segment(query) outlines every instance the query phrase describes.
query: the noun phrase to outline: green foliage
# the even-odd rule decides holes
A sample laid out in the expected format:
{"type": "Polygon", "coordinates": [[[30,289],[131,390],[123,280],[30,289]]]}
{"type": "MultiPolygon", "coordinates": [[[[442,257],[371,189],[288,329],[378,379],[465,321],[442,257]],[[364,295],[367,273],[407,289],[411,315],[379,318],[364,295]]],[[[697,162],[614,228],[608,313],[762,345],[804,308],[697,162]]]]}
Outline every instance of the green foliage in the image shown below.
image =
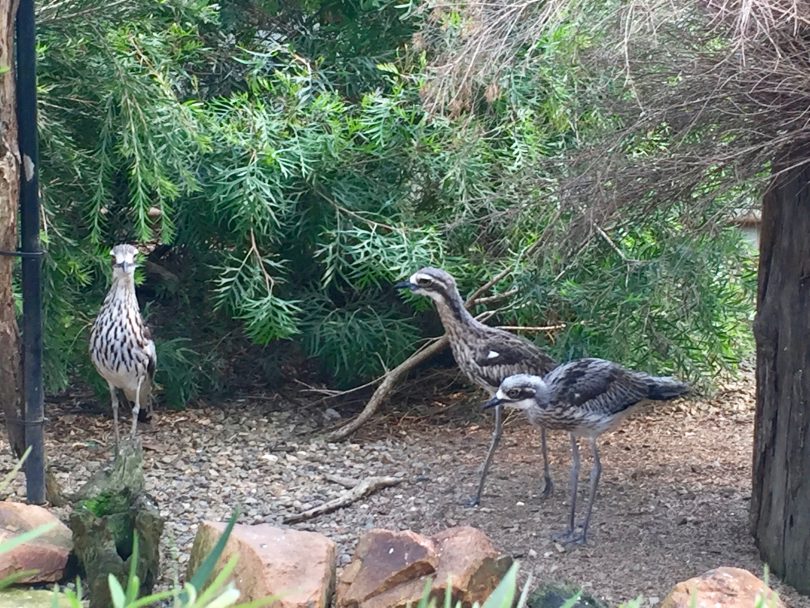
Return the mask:
{"type": "MultiPolygon", "coordinates": [[[[673,201],[669,213],[632,214],[600,236],[577,228],[582,216],[561,207],[556,193],[566,154],[615,119],[597,106],[583,106],[577,93],[595,77],[577,65],[577,54],[595,43],[587,27],[571,22],[535,41],[521,65],[504,70],[490,101],[478,100],[451,117],[429,115],[422,103],[430,53],[412,53],[411,35],[426,27],[460,28],[451,14],[438,27],[416,11],[389,1],[311,0],[297,2],[177,0],[128,6],[73,0],[64,8],[41,7],[39,45],[43,200],[46,222],[46,372],[49,391],[62,388],[78,375],[105,393],[87,357],[88,330],[108,285],[104,268],[111,244],[122,241],[139,242],[152,252],[147,259],[177,274],[177,282],[147,268],[141,290],[158,348],[158,383],[173,408],[224,385],[228,361],[241,339],[263,344],[290,339],[320,361],[331,382],[343,387],[368,380],[401,361],[428,331],[429,303],[396,297],[389,286],[425,264],[442,265],[455,274],[466,294],[504,267],[515,271],[494,291],[521,290],[498,310],[497,321],[512,325],[564,324],[542,340],[557,356],[601,355],[631,365],[708,380],[750,351],[751,259],[734,230],[714,227],[725,199],[719,195],[715,216],[688,217],[688,201],[673,201]],[[547,229],[556,235],[534,257],[523,253],[547,229]]],[[[627,156],[640,157],[670,145],[664,127],[628,147],[627,156]]]]}
{"type": "Polygon", "coordinates": [[[119,493],[111,492],[100,494],[99,496],[81,501],[76,508],[89,510],[93,515],[100,518],[115,513],[127,512],[128,498],[119,493]]]}
{"type": "Polygon", "coordinates": [[[397,364],[410,354],[410,350],[420,337],[418,329],[413,323],[390,311],[366,305],[336,308],[332,302],[324,300],[321,307],[312,308],[309,317],[303,320],[303,342],[306,352],[320,359],[334,375],[337,386],[345,388],[351,386],[357,378],[373,377],[384,371],[387,366],[397,364]],[[366,353],[358,358],[358,353],[366,353]]]}
{"type": "Polygon", "coordinates": [[[186,403],[197,397],[201,392],[204,374],[207,367],[205,357],[199,352],[190,346],[191,340],[187,338],[179,337],[160,341],[156,345],[156,353],[160,366],[156,373],[156,383],[160,386],[162,395],[169,407],[174,408],[180,408],[186,403]]]}
{"type": "Polygon", "coordinates": [[[686,237],[684,226],[678,226],[679,210],[671,209],[657,223],[640,227],[632,224],[610,241],[598,240],[579,253],[574,265],[549,262],[517,279],[523,298],[519,298],[516,305],[524,307],[516,313],[523,317],[552,318],[566,324],[566,330],[559,333],[553,348],[562,359],[601,355],[650,372],[686,374],[695,384],[707,388],[714,372],[720,369],[733,369],[743,353],[754,348],[749,323],[757,275],[754,261],[734,228],[726,227],[711,234],[686,237]],[[542,277],[552,275],[558,278],[550,283],[542,277]]]}

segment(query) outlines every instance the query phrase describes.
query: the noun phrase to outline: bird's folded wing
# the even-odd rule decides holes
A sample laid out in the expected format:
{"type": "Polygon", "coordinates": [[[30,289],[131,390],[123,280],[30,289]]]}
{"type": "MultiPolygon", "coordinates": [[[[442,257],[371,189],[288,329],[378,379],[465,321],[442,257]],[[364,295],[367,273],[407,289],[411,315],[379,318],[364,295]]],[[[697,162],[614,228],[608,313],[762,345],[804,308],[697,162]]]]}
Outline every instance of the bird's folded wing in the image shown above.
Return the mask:
{"type": "Polygon", "coordinates": [[[154,378],[156,367],[156,351],[154,343],[152,339],[151,332],[148,327],[144,324],[144,336],[146,340],[146,343],[144,347],[144,351],[148,357],[147,372],[150,379],[154,378]]]}
{"type": "Polygon", "coordinates": [[[617,364],[599,359],[583,359],[560,367],[550,373],[546,378],[552,392],[552,399],[576,407],[580,407],[614,413],[622,411],[643,399],[646,393],[638,382],[635,376],[617,364]]]}
{"type": "Polygon", "coordinates": [[[473,355],[475,363],[481,367],[511,365],[525,365],[536,356],[528,346],[519,341],[507,341],[499,339],[494,339],[488,340],[486,339],[477,344],[473,355]]]}

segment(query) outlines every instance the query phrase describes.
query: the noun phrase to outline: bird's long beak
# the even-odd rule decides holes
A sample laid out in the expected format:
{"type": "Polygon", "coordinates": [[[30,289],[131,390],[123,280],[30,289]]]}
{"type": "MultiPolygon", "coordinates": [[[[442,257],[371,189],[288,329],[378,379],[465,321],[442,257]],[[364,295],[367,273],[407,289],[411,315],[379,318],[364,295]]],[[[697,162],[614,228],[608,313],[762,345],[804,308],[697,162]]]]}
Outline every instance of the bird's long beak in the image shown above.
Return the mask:
{"type": "Polygon", "coordinates": [[[501,405],[503,402],[503,400],[494,395],[491,399],[482,405],[482,409],[489,409],[501,405]]]}
{"type": "Polygon", "coordinates": [[[115,268],[119,268],[123,270],[125,272],[129,272],[135,268],[137,264],[133,263],[125,262],[120,262],[122,263],[117,263],[113,265],[115,268]]]}
{"type": "Polygon", "coordinates": [[[416,287],[416,285],[407,280],[403,281],[401,281],[395,284],[394,288],[398,290],[407,289],[414,290],[416,287]]]}

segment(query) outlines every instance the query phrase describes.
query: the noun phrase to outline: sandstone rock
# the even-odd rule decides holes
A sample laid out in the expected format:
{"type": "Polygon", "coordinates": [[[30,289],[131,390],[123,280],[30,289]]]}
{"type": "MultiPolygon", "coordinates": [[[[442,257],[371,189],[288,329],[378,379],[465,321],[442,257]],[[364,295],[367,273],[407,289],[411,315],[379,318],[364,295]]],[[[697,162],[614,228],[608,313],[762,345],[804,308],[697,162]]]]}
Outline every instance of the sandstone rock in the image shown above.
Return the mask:
{"type": "Polygon", "coordinates": [[[442,586],[448,579],[452,581],[454,599],[470,605],[477,601],[483,604],[486,599],[497,586],[512,564],[512,558],[499,552],[483,532],[473,527],[466,526],[450,528],[431,537],[438,547],[439,557],[439,565],[434,580],[442,586]]]}
{"type": "Polygon", "coordinates": [[[49,590],[36,590],[24,588],[15,588],[0,591],[0,608],[70,608],[70,602],[65,598],[60,596],[57,603],[53,604],[54,593],[49,590]]]}
{"type": "Polygon", "coordinates": [[[23,583],[46,582],[56,582],[63,578],[73,545],[70,530],[49,511],[39,506],[5,501],[0,503],[0,542],[28,531],[44,524],[55,522],[56,526],[41,536],[11,551],[0,555],[0,579],[22,570],[34,570],[38,571],[18,580],[23,583]]]}
{"type": "Polygon", "coordinates": [[[442,603],[449,583],[454,602],[461,601],[466,607],[477,601],[482,601],[492,592],[511,564],[511,559],[497,551],[487,537],[479,530],[469,527],[450,528],[430,538],[410,532],[393,532],[385,530],[374,530],[365,535],[358,544],[354,559],[344,571],[337,588],[336,608],[403,608],[409,604],[416,604],[421,597],[428,577],[432,578],[431,595],[442,603]]]}
{"type": "MultiPolygon", "coordinates": [[[[236,524],[214,571],[215,576],[235,553],[240,558],[234,572],[234,583],[241,593],[239,602],[248,602],[272,595],[281,596],[273,608],[325,608],[329,606],[335,579],[335,545],[333,541],[318,533],[275,527],[268,524],[250,525],[236,524]]],[[[204,522],[198,530],[192,549],[187,576],[187,581],[213,547],[227,525],[215,522],[204,522]]]]}
{"type": "Polygon", "coordinates": [[[418,580],[423,576],[436,572],[438,564],[438,556],[433,542],[410,531],[400,532],[393,532],[386,530],[372,530],[361,538],[356,549],[356,555],[360,558],[362,565],[350,565],[352,580],[350,585],[345,588],[345,595],[339,599],[340,605],[353,606],[359,605],[372,597],[386,592],[409,581],[418,580]]]}
{"type": "Polygon", "coordinates": [[[784,604],[777,598],[775,593],[762,581],[746,570],[730,567],[721,567],[709,571],[699,576],[677,584],[660,605],[660,608],[750,608],[756,605],[756,597],[763,596],[768,600],[775,600],[774,604],[765,604],[772,608],[783,608],[784,604]],[[696,603],[692,605],[692,593],[696,594],[696,603]]]}

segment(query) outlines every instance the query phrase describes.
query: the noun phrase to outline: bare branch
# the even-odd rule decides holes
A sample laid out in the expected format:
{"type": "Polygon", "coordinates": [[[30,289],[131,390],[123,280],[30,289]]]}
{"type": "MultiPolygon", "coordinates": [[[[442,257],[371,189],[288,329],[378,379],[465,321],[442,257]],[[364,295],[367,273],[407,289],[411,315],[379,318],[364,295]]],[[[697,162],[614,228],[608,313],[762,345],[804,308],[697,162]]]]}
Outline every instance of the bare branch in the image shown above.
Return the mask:
{"type": "Polygon", "coordinates": [[[360,414],[350,422],[327,435],[328,441],[338,441],[346,438],[353,433],[377,412],[379,408],[398,383],[413,369],[440,352],[449,344],[447,336],[435,339],[427,344],[385,375],[381,383],[375,391],[360,414]]]}

